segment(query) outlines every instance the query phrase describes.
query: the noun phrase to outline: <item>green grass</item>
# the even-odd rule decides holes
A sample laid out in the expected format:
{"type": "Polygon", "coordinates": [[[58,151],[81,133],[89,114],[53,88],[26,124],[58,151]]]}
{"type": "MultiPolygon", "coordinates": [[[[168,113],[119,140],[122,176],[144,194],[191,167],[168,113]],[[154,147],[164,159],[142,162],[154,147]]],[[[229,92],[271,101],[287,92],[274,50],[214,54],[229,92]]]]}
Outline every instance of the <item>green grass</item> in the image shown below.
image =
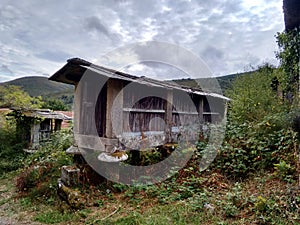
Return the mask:
{"type": "Polygon", "coordinates": [[[142,187],[131,187],[123,188],[121,192],[113,192],[113,187],[108,182],[107,186],[83,188],[81,192],[87,201],[84,209],[78,210],[72,209],[59,199],[56,195],[45,198],[41,197],[33,198],[30,193],[24,193],[16,198],[17,192],[12,182],[16,174],[11,173],[4,178],[0,179],[1,193],[9,194],[9,198],[0,201],[0,216],[8,217],[13,215],[20,221],[34,221],[46,224],[119,224],[123,225],[134,224],[179,224],[229,224],[300,224],[299,212],[288,204],[291,200],[291,195],[287,194],[291,184],[276,178],[271,174],[259,174],[242,182],[234,183],[215,173],[211,174],[207,173],[199,180],[195,178],[182,183],[170,180],[160,184],[142,187]],[[1,205],[5,204],[6,212],[1,211],[1,205]],[[208,203],[212,208],[205,207],[208,203]],[[112,191],[107,194],[107,188],[112,191]],[[186,191],[193,193],[187,195],[186,191]],[[29,217],[23,215],[30,215],[29,217]]]}
{"type": "Polygon", "coordinates": [[[35,216],[34,219],[36,221],[47,224],[55,224],[65,222],[74,222],[79,220],[80,218],[80,216],[74,213],[63,213],[59,211],[55,210],[53,211],[49,211],[43,212],[35,216]]]}
{"type": "MultiPolygon", "coordinates": [[[[242,225],[247,224],[253,224],[253,218],[227,218],[220,216],[219,212],[202,211],[196,210],[192,207],[186,202],[178,202],[180,203],[161,206],[156,206],[143,212],[139,210],[133,209],[130,211],[120,210],[119,216],[115,214],[115,218],[110,218],[103,220],[100,218],[96,219],[92,219],[86,223],[89,224],[94,224],[105,225],[109,224],[128,225],[154,225],[158,224],[163,225],[176,224],[174,225],[197,224],[208,224],[206,225],[214,224],[218,225],[223,224],[238,224],[242,225]]],[[[300,223],[293,222],[281,217],[280,215],[274,217],[272,220],[268,217],[262,215],[260,220],[255,220],[261,222],[265,221],[271,224],[298,224],[300,223]]]]}
{"type": "Polygon", "coordinates": [[[208,222],[210,223],[219,221],[217,217],[209,213],[196,211],[190,206],[184,203],[180,203],[178,204],[173,204],[162,206],[154,207],[142,214],[137,212],[131,212],[126,216],[122,218],[115,220],[111,220],[112,223],[119,224],[147,224],[151,225],[158,224],[176,224],[180,225],[189,224],[203,224],[208,222]]]}

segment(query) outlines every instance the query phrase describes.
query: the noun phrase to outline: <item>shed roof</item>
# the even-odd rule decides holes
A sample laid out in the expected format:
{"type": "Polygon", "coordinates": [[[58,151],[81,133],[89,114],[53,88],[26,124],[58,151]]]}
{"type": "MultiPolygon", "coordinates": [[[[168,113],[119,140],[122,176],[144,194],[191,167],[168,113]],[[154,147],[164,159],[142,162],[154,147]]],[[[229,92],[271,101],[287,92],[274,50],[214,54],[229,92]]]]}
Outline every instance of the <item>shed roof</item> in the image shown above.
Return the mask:
{"type": "Polygon", "coordinates": [[[169,89],[173,89],[180,90],[185,92],[192,93],[197,95],[208,96],[219,98],[229,101],[230,99],[220,94],[214,93],[204,92],[199,89],[191,88],[192,87],[181,86],[175,83],[176,82],[161,81],[149,78],[144,76],[140,77],[128,74],[123,72],[93,64],[85,60],[78,58],[74,58],[67,60],[67,64],[66,64],[59,70],[53,75],[48,79],[51,80],[74,85],[78,83],[86,71],[89,70],[107,77],[142,84],[149,86],[164,88],[169,89]]]}
{"type": "Polygon", "coordinates": [[[27,117],[35,117],[49,119],[65,120],[69,120],[73,119],[67,116],[62,113],[60,113],[52,111],[49,109],[13,109],[13,111],[20,111],[22,114],[23,115],[27,117]]]}

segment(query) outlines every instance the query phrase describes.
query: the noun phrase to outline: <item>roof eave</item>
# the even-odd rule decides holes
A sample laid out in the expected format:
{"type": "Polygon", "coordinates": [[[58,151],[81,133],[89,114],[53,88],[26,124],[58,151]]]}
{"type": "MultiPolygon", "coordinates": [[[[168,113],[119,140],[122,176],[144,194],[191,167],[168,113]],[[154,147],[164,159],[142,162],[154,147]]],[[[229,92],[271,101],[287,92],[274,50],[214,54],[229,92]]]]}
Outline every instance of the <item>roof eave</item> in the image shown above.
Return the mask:
{"type": "Polygon", "coordinates": [[[47,79],[54,81],[68,84],[75,85],[79,82],[86,69],[87,68],[81,67],[84,66],[90,66],[91,64],[90,62],[77,58],[73,58],[66,61],[68,62],[59,70],[55,73],[49,78],[47,79]]]}

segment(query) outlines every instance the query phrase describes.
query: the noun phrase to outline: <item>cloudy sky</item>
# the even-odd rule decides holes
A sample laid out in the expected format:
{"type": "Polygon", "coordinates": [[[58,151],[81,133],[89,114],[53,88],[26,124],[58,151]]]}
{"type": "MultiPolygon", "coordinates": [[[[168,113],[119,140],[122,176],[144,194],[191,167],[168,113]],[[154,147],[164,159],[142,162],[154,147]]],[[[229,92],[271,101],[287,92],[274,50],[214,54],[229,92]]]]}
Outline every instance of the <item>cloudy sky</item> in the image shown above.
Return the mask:
{"type": "MultiPolygon", "coordinates": [[[[0,82],[24,76],[49,76],[63,66],[68,58],[79,57],[95,63],[114,68],[112,61],[118,63],[125,60],[130,66],[126,66],[121,63],[124,69],[134,74],[147,74],[151,67],[163,68],[157,71],[156,77],[168,79],[183,76],[179,73],[158,74],[164,70],[163,61],[175,56],[181,61],[179,52],[187,51],[202,60],[210,68],[213,76],[217,76],[246,71],[250,66],[255,66],[264,62],[277,63],[274,52],[278,49],[274,35],[284,30],[284,22],[282,10],[282,0],[168,0],[146,1],[138,0],[134,1],[126,0],[30,0],[22,1],[0,0],[0,82]],[[148,41],[152,41],[165,44],[168,48],[155,48],[156,45],[151,45],[151,51],[139,51],[139,48],[131,48],[138,43],[143,43],[147,46],[148,41]],[[106,56],[113,52],[122,54],[116,54],[108,61],[106,56]],[[151,61],[137,64],[144,58],[151,61]],[[127,56],[124,50],[133,50],[127,56]],[[154,63],[157,57],[161,63],[154,63]],[[158,57],[163,55],[162,59],[158,57]]],[[[186,61],[188,56],[184,55],[186,61]]]]}

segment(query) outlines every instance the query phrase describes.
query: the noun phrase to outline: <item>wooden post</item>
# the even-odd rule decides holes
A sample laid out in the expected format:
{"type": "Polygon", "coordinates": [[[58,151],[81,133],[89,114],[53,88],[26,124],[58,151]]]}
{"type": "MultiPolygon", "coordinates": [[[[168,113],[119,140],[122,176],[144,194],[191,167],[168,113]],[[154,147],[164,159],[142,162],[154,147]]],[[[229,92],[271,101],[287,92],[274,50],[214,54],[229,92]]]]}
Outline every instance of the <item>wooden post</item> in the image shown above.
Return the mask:
{"type": "Polygon", "coordinates": [[[199,120],[200,124],[203,124],[204,120],[203,115],[203,98],[200,96],[199,102],[198,111],[199,120]]]}
{"type": "Polygon", "coordinates": [[[165,113],[165,126],[166,142],[172,142],[172,115],[173,97],[173,90],[167,90],[167,99],[165,113]]]}
{"type": "Polygon", "coordinates": [[[78,133],[79,131],[79,127],[80,115],[81,99],[81,91],[78,85],[78,82],[75,86],[74,97],[74,112],[72,113],[74,113],[73,117],[74,116],[73,121],[74,127],[74,131],[75,129],[78,133]]]}
{"type": "Polygon", "coordinates": [[[198,120],[200,124],[200,127],[199,140],[202,141],[204,140],[204,135],[203,128],[204,120],[203,113],[204,101],[202,96],[200,96],[198,108],[198,120]]]}
{"type": "Polygon", "coordinates": [[[53,119],[49,119],[50,121],[50,132],[52,135],[53,131],[53,119]]]}
{"type": "Polygon", "coordinates": [[[120,122],[120,126],[119,127],[117,127],[122,129],[122,118],[123,98],[123,91],[122,93],[123,86],[123,82],[118,80],[113,79],[109,79],[107,82],[107,88],[106,117],[106,137],[109,138],[115,138],[115,135],[113,131],[112,120],[116,120],[120,122]],[[113,113],[116,118],[112,118],[112,111],[113,109],[113,113]],[[118,97],[118,98],[115,97],[119,96],[118,97]],[[114,104],[114,109],[113,107],[114,104]]]}

